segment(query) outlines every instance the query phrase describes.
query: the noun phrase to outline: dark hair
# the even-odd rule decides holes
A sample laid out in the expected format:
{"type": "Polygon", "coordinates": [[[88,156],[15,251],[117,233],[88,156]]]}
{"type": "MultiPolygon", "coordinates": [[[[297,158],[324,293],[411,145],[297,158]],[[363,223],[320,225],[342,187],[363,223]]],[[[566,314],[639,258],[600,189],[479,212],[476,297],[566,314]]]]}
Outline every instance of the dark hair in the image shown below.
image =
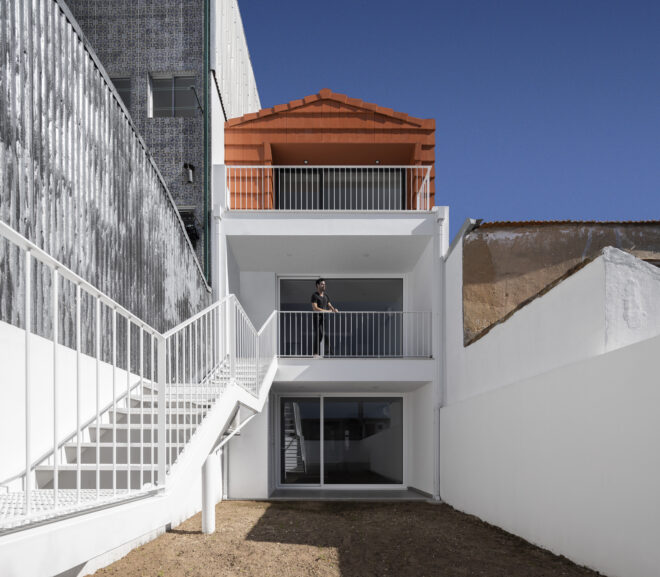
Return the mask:
{"type": "Polygon", "coordinates": [[[316,284],[317,288],[320,283],[325,281],[325,279],[323,278],[319,278],[316,280],[316,284]]]}

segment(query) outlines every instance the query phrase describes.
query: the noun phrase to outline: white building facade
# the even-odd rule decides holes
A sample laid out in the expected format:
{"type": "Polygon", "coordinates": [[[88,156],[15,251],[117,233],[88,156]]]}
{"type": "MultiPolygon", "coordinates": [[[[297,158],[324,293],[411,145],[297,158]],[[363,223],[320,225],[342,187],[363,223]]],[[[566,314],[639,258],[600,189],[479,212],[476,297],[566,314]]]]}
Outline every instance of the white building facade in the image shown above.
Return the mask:
{"type": "Polygon", "coordinates": [[[395,491],[404,496],[409,488],[423,498],[437,498],[438,426],[442,348],[442,259],[448,243],[448,208],[435,206],[432,199],[433,157],[419,152],[429,141],[429,123],[327,91],[227,123],[225,134],[227,165],[214,166],[214,241],[219,264],[213,286],[236,295],[256,328],[274,313],[278,321],[278,366],[267,408],[226,449],[227,498],[272,498],[342,490],[348,496],[364,491],[395,491]],[[313,313],[311,299],[318,278],[326,279],[328,297],[338,312],[313,313]],[[355,119],[365,125],[354,128],[355,119]],[[407,131],[403,140],[397,132],[407,131]]]}

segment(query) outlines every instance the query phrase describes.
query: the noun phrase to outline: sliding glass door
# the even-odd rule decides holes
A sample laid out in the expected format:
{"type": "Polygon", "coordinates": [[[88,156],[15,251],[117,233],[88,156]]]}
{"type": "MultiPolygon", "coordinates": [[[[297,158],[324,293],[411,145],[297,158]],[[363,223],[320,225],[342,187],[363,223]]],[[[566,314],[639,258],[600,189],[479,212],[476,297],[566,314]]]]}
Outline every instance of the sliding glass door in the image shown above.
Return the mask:
{"type": "Polygon", "coordinates": [[[403,485],[403,397],[347,397],[325,396],[320,397],[285,397],[280,399],[280,481],[281,485],[346,486],[360,485],[364,486],[403,485]]]}

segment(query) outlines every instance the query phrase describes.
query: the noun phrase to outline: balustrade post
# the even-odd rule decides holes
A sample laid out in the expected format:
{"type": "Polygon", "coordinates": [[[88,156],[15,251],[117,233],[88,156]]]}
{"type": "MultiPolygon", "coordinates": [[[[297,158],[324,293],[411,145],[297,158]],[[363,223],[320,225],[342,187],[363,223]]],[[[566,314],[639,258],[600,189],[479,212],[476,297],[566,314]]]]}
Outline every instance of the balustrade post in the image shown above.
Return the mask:
{"type": "Polygon", "coordinates": [[[227,301],[228,306],[227,339],[227,346],[229,357],[230,380],[235,381],[236,379],[236,355],[237,343],[236,339],[237,333],[236,318],[237,320],[235,297],[232,295],[227,301]]]}
{"type": "Polygon", "coordinates": [[[165,486],[166,470],[166,448],[167,444],[166,431],[166,417],[167,413],[166,406],[166,397],[167,378],[166,374],[167,368],[167,340],[158,334],[157,340],[158,362],[158,435],[158,486],[165,486]]]}

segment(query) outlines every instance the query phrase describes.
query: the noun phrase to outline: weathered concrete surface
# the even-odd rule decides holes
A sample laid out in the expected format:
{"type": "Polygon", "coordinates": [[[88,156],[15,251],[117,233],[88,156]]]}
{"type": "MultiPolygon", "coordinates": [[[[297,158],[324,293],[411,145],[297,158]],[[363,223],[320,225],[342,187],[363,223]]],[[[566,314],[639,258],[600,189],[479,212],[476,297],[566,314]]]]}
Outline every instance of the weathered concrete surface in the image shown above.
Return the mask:
{"type": "Polygon", "coordinates": [[[639,258],[652,261],[660,261],[660,220],[636,223],[587,223],[583,222],[485,223],[466,235],[463,250],[463,299],[464,343],[468,345],[482,335],[490,327],[583,262],[595,258],[606,246],[612,246],[630,253],[639,258]]]}

